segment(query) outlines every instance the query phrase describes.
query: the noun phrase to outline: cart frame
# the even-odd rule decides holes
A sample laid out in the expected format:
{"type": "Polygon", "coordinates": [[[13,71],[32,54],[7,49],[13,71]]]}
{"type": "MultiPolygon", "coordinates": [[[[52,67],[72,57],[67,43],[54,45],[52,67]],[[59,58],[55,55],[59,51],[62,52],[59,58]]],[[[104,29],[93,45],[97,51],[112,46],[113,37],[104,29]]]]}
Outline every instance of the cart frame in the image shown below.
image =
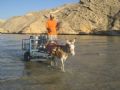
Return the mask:
{"type": "Polygon", "coordinates": [[[30,36],[30,38],[28,39],[23,39],[22,42],[22,49],[24,57],[25,62],[26,61],[30,61],[32,59],[39,59],[41,61],[46,61],[49,57],[46,49],[45,46],[48,40],[48,39],[47,35],[41,35],[39,36],[30,36]]]}

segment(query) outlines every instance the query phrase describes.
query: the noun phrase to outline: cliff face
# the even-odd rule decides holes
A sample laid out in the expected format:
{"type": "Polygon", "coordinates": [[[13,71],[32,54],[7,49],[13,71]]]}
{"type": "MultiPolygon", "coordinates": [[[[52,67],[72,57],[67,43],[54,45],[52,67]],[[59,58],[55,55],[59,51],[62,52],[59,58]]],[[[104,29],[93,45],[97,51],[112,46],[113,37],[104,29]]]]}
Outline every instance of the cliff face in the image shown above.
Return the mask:
{"type": "Polygon", "coordinates": [[[46,32],[45,23],[50,13],[54,14],[56,18],[60,23],[59,30],[58,32],[62,34],[119,34],[120,32],[120,1],[118,0],[81,0],[80,3],[76,4],[74,4],[64,5],[64,6],[49,10],[44,10],[39,12],[35,12],[29,13],[28,14],[24,16],[14,17],[6,21],[1,27],[9,33],[44,33],[46,32]]]}
{"type": "Polygon", "coordinates": [[[3,30],[5,29],[1,28],[1,27],[4,23],[6,21],[1,19],[0,18],[0,33],[5,31],[3,30]]]}
{"type": "Polygon", "coordinates": [[[113,34],[117,32],[118,34],[120,30],[120,1],[118,0],[81,0],[80,3],[84,5],[83,6],[89,9],[90,10],[91,10],[90,14],[88,14],[87,20],[89,20],[92,25],[93,29],[92,27],[92,33],[90,30],[90,33],[97,34],[113,34]]]}
{"type": "Polygon", "coordinates": [[[40,11],[42,12],[37,12],[29,13],[23,16],[19,16],[13,17],[5,22],[1,27],[2,28],[8,32],[9,33],[44,33],[45,31],[45,19],[44,14],[46,14],[46,11],[40,11]]]}
{"type": "Polygon", "coordinates": [[[6,21],[4,20],[0,19],[0,26],[2,26],[2,24],[6,21]]]}

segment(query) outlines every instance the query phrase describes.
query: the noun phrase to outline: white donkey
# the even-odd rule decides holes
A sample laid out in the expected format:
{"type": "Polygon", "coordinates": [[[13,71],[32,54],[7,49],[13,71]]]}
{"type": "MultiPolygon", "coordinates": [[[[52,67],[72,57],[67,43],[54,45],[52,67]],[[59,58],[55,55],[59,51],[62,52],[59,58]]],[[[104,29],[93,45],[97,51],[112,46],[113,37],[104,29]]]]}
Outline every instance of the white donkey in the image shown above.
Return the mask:
{"type": "Polygon", "coordinates": [[[75,44],[75,39],[71,40],[67,40],[65,45],[59,45],[55,46],[52,50],[51,55],[53,58],[53,60],[51,60],[51,65],[53,65],[53,64],[57,66],[57,60],[55,59],[60,59],[61,63],[61,69],[64,73],[65,72],[64,65],[64,63],[67,59],[69,55],[70,55],[74,56],[75,54],[75,46],[74,42],[75,44]]]}

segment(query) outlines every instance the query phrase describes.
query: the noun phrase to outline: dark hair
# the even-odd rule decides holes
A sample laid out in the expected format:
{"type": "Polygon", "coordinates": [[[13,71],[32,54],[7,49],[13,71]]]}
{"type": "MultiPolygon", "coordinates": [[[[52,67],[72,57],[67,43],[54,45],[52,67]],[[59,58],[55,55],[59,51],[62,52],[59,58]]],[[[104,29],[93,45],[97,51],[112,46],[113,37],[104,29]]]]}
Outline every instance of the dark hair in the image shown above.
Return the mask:
{"type": "Polygon", "coordinates": [[[54,19],[54,16],[50,14],[50,19],[54,19]]]}

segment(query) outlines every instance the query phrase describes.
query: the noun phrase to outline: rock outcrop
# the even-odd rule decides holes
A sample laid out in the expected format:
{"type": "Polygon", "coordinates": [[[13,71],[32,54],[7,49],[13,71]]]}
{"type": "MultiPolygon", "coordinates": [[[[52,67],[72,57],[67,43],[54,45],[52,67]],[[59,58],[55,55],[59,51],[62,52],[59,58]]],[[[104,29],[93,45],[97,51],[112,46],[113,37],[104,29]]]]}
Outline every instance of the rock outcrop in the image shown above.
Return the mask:
{"type": "Polygon", "coordinates": [[[2,28],[1,27],[4,23],[6,21],[1,19],[0,20],[0,33],[2,33],[6,31],[2,28]]]}
{"type": "Polygon", "coordinates": [[[56,18],[59,22],[60,23],[58,32],[61,34],[107,34],[111,35],[116,34],[120,34],[120,1],[118,0],[80,0],[80,2],[76,4],[70,4],[66,5],[56,8],[49,10],[44,10],[39,12],[35,12],[29,13],[23,16],[20,16],[14,17],[6,21],[1,27],[3,29],[7,31],[5,32],[12,33],[46,33],[45,22],[50,13],[54,14],[56,18]]]}
{"type": "Polygon", "coordinates": [[[0,27],[4,24],[5,20],[0,19],[0,27]]]}

